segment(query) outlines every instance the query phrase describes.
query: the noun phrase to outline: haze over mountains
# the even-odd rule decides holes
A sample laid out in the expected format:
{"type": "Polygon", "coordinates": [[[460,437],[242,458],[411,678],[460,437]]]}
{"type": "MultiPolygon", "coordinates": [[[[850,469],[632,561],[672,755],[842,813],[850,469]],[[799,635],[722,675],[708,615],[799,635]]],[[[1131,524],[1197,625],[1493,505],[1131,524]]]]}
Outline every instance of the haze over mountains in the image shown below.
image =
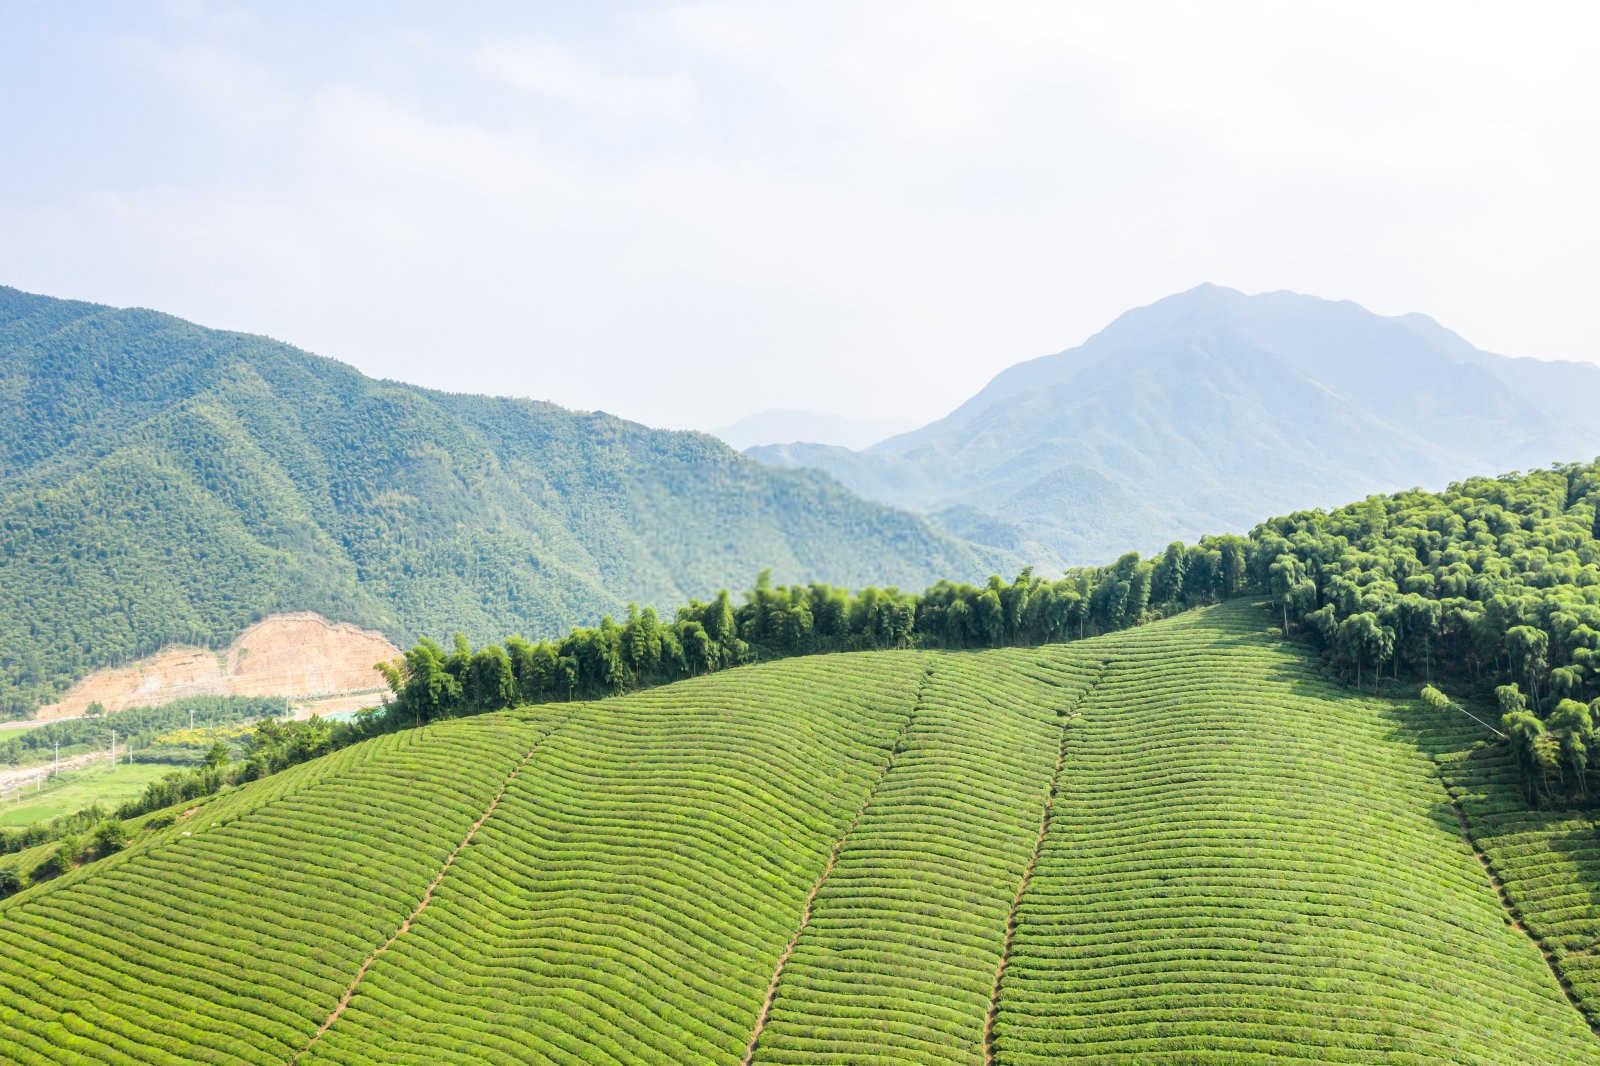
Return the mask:
{"type": "Polygon", "coordinates": [[[704,434],[658,431],[600,413],[576,413],[546,403],[443,393],[365,377],[348,366],[260,337],[203,328],[163,314],[54,299],[0,287],[0,559],[0,711],[17,713],[38,705],[93,667],[118,664],[176,641],[220,647],[255,620],[274,612],[307,610],[379,630],[399,643],[460,630],[476,641],[552,634],[638,603],[666,606],[747,584],[767,566],[777,579],[917,587],[947,575],[978,579],[1015,560],[957,541],[915,516],[861,500],[819,474],[765,468],[704,434]]]}
{"type": "Polygon", "coordinates": [[[754,413],[715,431],[714,435],[739,451],[768,444],[802,441],[859,449],[868,447],[894,434],[915,428],[911,419],[860,418],[810,411],[786,409],[769,409],[754,413]]]}
{"type": "Polygon", "coordinates": [[[1103,562],[1130,548],[1153,551],[1171,540],[1247,529],[1263,515],[1339,502],[1417,485],[1439,487],[1469,471],[1515,469],[1595,456],[1600,447],[1600,366],[1505,357],[1482,351],[1423,314],[1381,317],[1356,305],[1287,292],[1253,295],[1207,284],[1126,313],[1077,348],[1012,366],[944,419],[860,451],[805,443],[756,447],[747,453],[775,466],[820,468],[863,496],[930,514],[958,536],[1020,553],[1041,564],[1103,562]]]}

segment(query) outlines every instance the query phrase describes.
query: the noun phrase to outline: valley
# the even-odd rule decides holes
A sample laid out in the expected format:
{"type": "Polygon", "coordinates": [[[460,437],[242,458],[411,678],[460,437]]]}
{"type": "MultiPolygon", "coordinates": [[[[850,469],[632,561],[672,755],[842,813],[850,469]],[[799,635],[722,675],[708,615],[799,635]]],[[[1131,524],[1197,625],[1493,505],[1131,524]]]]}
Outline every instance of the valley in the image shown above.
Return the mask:
{"type": "Polygon", "coordinates": [[[173,770],[171,765],[120,761],[114,767],[109,761],[109,751],[62,758],[59,776],[52,775],[50,764],[18,770],[0,770],[0,827],[25,827],[67,816],[94,805],[110,810],[141,795],[150,784],[173,770]]]}

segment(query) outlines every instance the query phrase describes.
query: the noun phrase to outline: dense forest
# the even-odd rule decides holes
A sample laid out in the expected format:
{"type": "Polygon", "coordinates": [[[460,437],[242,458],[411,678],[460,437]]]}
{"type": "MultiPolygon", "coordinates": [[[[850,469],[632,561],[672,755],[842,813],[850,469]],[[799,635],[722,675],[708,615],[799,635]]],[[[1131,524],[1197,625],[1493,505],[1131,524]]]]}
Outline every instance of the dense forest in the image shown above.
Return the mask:
{"type": "Polygon", "coordinates": [[[349,367],[261,337],[205,329],[165,315],[40,297],[0,288],[0,546],[0,717],[24,715],[94,668],[127,662],[172,643],[219,647],[266,614],[300,609],[379,630],[398,643],[459,629],[479,641],[514,632],[553,634],[639,601],[669,604],[704,595],[769,565],[782,577],[920,585],[944,576],[980,577],[1013,564],[1003,553],[977,550],[910,514],[858,499],[819,473],[772,471],[705,435],[654,430],[601,413],[575,413],[545,403],[443,393],[365,377],[349,367]]]}
{"type": "Polygon", "coordinates": [[[1415,491],[1368,499],[1331,512],[1300,512],[1263,523],[1251,533],[1253,578],[1269,589],[1286,631],[1300,631],[1323,649],[1334,667],[1358,685],[1381,678],[1445,679],[1469,696],[1496,703],[1536,798],[1564,800],[1586,796],[1593,770],[1587,753],[1595,748],[1594,719],[1600,712],[1600,463],[1560,465],[1532,473],[1466,480],[1438,493],[1415,491]]]}

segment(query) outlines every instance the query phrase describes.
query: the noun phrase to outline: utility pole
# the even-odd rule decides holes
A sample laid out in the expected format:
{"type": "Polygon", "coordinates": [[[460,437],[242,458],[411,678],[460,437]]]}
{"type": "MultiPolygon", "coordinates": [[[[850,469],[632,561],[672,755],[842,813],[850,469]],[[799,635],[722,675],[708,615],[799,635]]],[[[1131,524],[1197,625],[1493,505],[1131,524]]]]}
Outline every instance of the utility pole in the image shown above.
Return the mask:
{"type": "Polygon", "coordinates": [[[189,710],[189,727],[192,731],[195,726],[194,718],[195,710],[191,707],[189,710]]]}
{"type": "Polygon", "coordinates": [[[112,727],[111,733],[110,758],[112,765],[115,766],[115,729],[112,727]]]}
{"type": "Polygon", "coordinates": [[[52,772],[55,776],[59,777],[59,737],[54,741],[54,760],[52,772]]]}

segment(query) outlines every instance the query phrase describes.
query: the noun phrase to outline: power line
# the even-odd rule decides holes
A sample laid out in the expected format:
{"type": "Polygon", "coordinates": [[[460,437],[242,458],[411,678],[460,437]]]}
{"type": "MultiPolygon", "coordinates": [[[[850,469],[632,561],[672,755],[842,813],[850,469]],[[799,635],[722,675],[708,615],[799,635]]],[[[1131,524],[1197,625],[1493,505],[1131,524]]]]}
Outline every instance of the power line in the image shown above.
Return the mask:
{"type": "Polygon", "coordinates": [[[1459,704],[1452,702],[1450,706],[1473,720],[1503,740],[1509,739],[1507,735],[1498,729],[1474,715],[1459,704]]]}

